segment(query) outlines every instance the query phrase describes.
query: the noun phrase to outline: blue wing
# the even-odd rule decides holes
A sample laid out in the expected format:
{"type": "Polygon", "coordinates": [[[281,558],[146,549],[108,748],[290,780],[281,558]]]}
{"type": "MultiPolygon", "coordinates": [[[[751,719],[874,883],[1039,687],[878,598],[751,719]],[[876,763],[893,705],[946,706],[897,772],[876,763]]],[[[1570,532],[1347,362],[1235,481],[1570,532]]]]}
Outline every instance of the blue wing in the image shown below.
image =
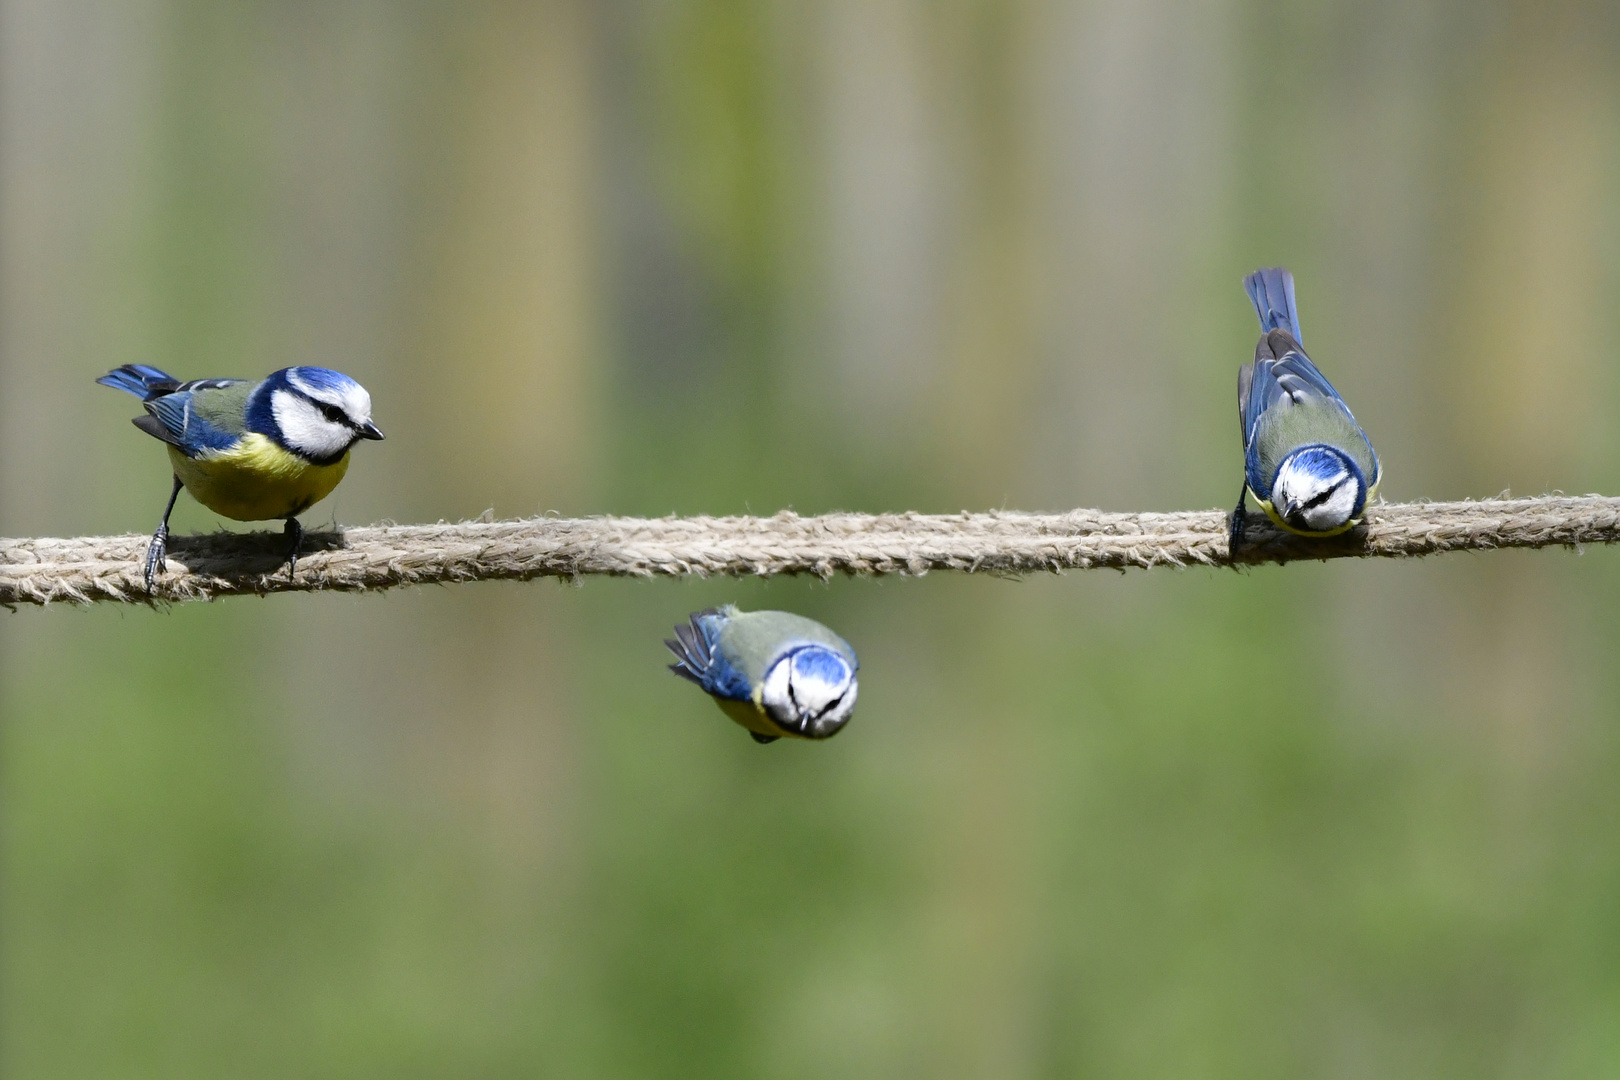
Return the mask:
{"type": "Polygon", "coordinates": [[[717,609],[707,609],[690,615],[688,625],[678,625],[673,629],[677,638],[663,642],[678,659],[669,670],[692,681],[714,696],[734,700],[751,700],[752,690],[746,677],[726,660],[719,650],[720,630],[727,616],[717,609]]]}
{"type": "MultiPolygon", "coordinates": [[[[1349,423],[1344,438],[1358,439],[1365,446],[1366,460],[1360,463],[1367,472],[1366,480],[1370,487],[1377,487],[1381,473],[1377,455],[1346,402],[1285,331],[1277,330],[1261,338],[1254,364],[1246,365],[1239,383],[1247,389],[1247,398],[1242,403],[1246,481],[1250,489],[1263,498],[1268,482],[1256,441],[1262,419],[1272,408],[1289,408],[1311,400],[1328,402],[1349,423]],[[1283,354],[1276,359],[1266,354],[1279,347],[1283,354]]],[[[1340,447],[1357,458],[1360,454],[1349,444],[1340,447]]]]}
{"type": "Polygon", "coordinates": [[[153,424],[146,417],[136,420],[137,426],[158,438],[175,446],[191,458],[204,451],[221,451],[234,447],[240,438],[240,434],[225,430],[193,410],[193,397],[196,391],[219,389],[243,380],[194,380],[182,385],[182,389],[146,401],[144,405],[153,424]]]}
{"type": "Polygon", "coordinates": [[[1249,381],[1247,401],[1243,405],[1244,444],[1246,448],[1252,443],[1261,415],[1287,398],[1290,404],[1296,404],[1307,398],[1321,398],[1330,401],[1354,424],[1354,416],[1341,396],[1294,340],[1276,332],[1262,339],[1258,354],[1282,345],[1282,356],[1274,358],[1257,355],[1249,381]]]}
{"type": "MultiPolygon", "coordinates": [[[[1243,408],[1243,447],[1254,443],[1254,430],[1260,423],[1260,417],[1287,398],[1290,405],[1296,405],[1307,397],[1324,398],[1332,403],[1354,423],[1356,418],[1338,392],[1291,338],[1285,338],[1287,346],[1279,359],[1257,354],[1247,375],[1247,399],[1239,403],[1243,408]]],[[[1266,353],[1268,343],[1276,343],[1280,333],[1260,338],[1260,348],[1254,353],[1266,353]]]]}
{"type": "Polygon", "coordinates": [[[1258,269],[1244,278],[1245,289],[1260,321],[1262,335],[1252,369],[1240,374],[1240,407],[1245,447],[1252,442],[1256,424],[1263,413],[1286,397],[1295,403],[1308,396],[1322,397],[1335,403],[1351,421],[1355,419],[1337,391],[1303,351],[1293,275],[1283,267],[1258,269]]]}

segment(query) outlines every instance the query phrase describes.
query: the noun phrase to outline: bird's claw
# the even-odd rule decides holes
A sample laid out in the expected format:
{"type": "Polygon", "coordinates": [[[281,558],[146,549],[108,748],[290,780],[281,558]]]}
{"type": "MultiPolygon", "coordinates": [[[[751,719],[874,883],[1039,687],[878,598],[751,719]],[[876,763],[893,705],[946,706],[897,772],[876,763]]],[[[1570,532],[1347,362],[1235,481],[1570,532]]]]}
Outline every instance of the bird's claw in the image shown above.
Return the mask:
{"type": "Polygon", "coordinates": [[[303,529],[296,518],[287,518],[284,528],[284,535],[288,541],[288,580],[291,584],[295,579],[296,563],[303,539],[303,529]]]}
{"type": "Polygon", "coordinates": [[[148,545],[143,563],[143,576],[146,589],[150,592],[154,591],[157,574],[164,568],[166,560],[166,544],[169,531],[166,522],[157,529],[148,545]]]}
{"type": "Polygon", "coordinates": [[[1246,486],[1240,493],[1239,499],[1229,519],[1229,546],[1228,555],[1229,561],[1235,561],[1240,550],[1243,545],[1246,520],[1246,498],[1247,490],[1246,486]]]}

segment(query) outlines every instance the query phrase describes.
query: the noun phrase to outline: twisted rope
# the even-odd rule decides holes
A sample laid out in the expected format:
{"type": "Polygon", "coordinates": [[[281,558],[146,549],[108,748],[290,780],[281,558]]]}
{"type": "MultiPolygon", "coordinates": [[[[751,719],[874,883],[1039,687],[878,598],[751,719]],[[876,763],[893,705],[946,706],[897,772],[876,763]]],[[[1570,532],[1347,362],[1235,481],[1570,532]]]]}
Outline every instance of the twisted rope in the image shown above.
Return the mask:
{"type": "Polygon", "coordinates": [[[167,602],[288,591],[385,589],[401,585],[600,574],[639,577],[902,574],[915,576],[938,570],[1015,575],[1076,569],[1247,565],[1342,557],[1411,557],[1461,550],[1611,543],[1620,540],[1620,498],[1547,496],[1538,498],[1377,505],[1358,528],[1341,537],[1318,541],[1292,536],[1252,512],[1247,519],[1246,541],[1234,560],[1228,552],[1227,514],[1217,510],[1166,513],[1106,513],[1087,509],[1055,514],[994,512],[941,515],[839,513],[807,518],[785,511],[772,517],[554,518],[407,526],[387,525],[308,533],[293,577],[285,571],[283,539],[279,533],[216,533],[170,538],[168,570],[149,594],[142,584],[139,564],[149,539],[146,535],[74,538],[0,539],[0,603],[167,602]]]}

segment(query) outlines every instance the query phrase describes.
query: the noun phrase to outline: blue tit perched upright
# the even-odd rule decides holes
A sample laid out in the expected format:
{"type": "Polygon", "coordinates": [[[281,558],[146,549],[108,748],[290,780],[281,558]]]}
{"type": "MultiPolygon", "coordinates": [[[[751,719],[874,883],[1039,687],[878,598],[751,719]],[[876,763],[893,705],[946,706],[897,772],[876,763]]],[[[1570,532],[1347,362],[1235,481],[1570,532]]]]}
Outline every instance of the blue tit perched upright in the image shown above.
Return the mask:
{"type": "Polygon", "coordinates": [[[346,474],[351,446],[361,439],[380,440],[385,436],[371,420],[370,394],[354,380],[333,370],[310,366],[280,369],[261,381],[230,379],[178,380],[157,368],[134,364],[116,369],[95,381],[140,397],[147,414],[134,419],[135,426],[166,444],[175,480],[161,522],[146,553],[142,572],[149,591],[165,558],[169,518],[182,485],[207,509],[241,521],[283,519],[294,566],[303,534],[296,516],[329,494],[346,474]]]}
{"type": "Polygon", "coordinates": [[[1358,524],[1368,502],[1375,497],[1381,478],[1380,460],[1344,400],[1307,356],[1302,346],[1292,275],[1283,267],[1257,270],[1245,278],[1245,286],[1263,330],[1252,362],[1241,367],[1237,387],[1245,458],[1245,482],[1230,526],[1230,550],[1235,553],[1243,539],[1244,495],[1251,495],[1276,525],[1299,535],[1321,537],[1341,534],[1358,524]]]}
{"type": "Polygon", "coordinates": [[[740,612],[734,605],[692,613],[689,624],[675,627],[676,639],[664,642],[678,660],[669,669],[697,684],[713,696],[723,711],[761,743],[770,743],[781,737],[824,739],[836,734],[849,720],[856,700],[858,660],[849,644],[826,627],[808,618],[781,611],[740,612]]]}

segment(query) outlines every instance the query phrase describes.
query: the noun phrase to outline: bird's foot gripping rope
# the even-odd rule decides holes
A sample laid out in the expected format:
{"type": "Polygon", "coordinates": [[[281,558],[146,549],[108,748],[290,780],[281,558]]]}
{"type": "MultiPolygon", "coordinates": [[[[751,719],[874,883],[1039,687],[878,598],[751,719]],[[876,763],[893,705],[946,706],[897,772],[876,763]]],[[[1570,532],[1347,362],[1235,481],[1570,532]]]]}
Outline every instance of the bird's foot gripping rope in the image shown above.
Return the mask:
{"type": "Polygon", "coordinates": [[[157,575],[164,568],[166,557],[169,534],[169,520],[178,496],[183,486],[181,479],[177,475],[173,481],[173,487],[161,520],[148,545],[142,564],[143,580],[148,594],[154,591],[157,575]]]}
{"type": "Polygon", "coordinates": [[[283,533],[286,539],[287,547],[287,574],[289,582],[295,582],[297,562],[304,539],[304,531],[297,517],[288,517],[285,522],[283,533]]]}
{"type": "Polygon", "coordinates": [[[1344,557],[1409,557],[1464,550],[1620,542],[1620,498],[1547,496],[1542,498],[1372,505],[1360,526],[1339,537],[1312,540],[1282,531],[1261,515],[1247,517],[1235,558],[1229,548],[1230,515],[1220,510],[1167,513],[1110,513],[1083,509],[1066,513],[838,514],[804,518],[787,511],[771,517],[553,518],[408,526],[378,526],[305,533],[298,563],[287,572],[286,536],[273,533],[219,533],[169,538],[168,561],[179,565],[144,588],[142,560],[152,540],[144,536],[0,539],[0,603],[175,601],[286,591],[386,589],[400,585],[544,577],[631,576],[920,575],[933,571],[980,572],[1011,576],[1082,569],[1252,565],[1344,557]]]}
{"type": "Polygon", "coordinates": [[[1228,545],[1229,557],[1235,558],[1238,553],[1242,552],[1245,546],[1246,508],[1248,491],[1247,480],[1245,479],[1234,510],[1230,516],[1228,534],[1228,545]]]}
{"type": "Polygon", "coordinates": [[[169,528],[166,519],[159,526],[150,540],[142,561],[142,578],[148,593],[155,591],[157,576],[166,563],[169,528]]]}

